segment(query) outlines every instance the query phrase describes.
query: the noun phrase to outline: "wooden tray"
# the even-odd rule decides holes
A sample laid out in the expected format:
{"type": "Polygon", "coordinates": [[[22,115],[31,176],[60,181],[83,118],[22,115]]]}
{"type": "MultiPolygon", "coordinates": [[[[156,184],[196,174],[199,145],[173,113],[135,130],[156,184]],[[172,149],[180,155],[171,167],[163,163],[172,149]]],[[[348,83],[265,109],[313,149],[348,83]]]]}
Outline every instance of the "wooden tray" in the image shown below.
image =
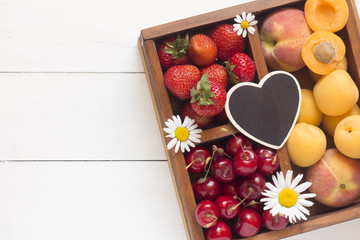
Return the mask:
{"type": "MultiPolygon", "coordinates": [[[[167,143],[163,129],[165,121],[178,112],[180,104],[168,92],[164,84],[163,73],[158,59],[156,47],[158,42],[170,35],[185,32],[193,33],[198,32],[206,32],[219,22],[233,22],[234,17],[244,11],[254,13],[260,27],[264,17],[273,10],[287,6],[303,9],[305,0],[261,0],[232,7],[168,23],[142,30],[138,42],[156,114],[173,181],[187,234],[188,239],[200,240],[205,238],[203,228],[196,222],[194,211],[196,203],[191,185],[191,177],[185,167],[184,153],[176,153],[172,150],[168,151],[166,147],[167,143]]],[[[247,239],[279,239],[360,217],[360,202],[356,202],[350,206],[343,208],[328,208],[315,201],[314,206],[310,209],[311,215],[308,220],[291,225],[280,231],[265,231],[247,239]]],[[[359,18],[354,0],[347,0],[349,11],[349,17],[346,27],[337,33],[343,40],[347,48],[348,71],[359,88],[360,86],[360,39],[359,18]]],[[[267,74],[269,70],[266,65],[261,47],[257,28],[255,34],[248,36],[248,54],[254,59],[257,69],[256,80],[260,79],[267,74]]],[[[201,138],[202,144],[229,137],[229,134],[220,130],[221,127],[225,127],[237,133],[237,130],[230,124],[223,126],[216,126],[203,131],[201,138]]],[[[291,165],[285,146],[278,151],[281,170],[285,172],[290,169],[297,173],[303,170],[291,165]]],[[[294,73],[302,88],[313,88],[314,82],[309,77],[306,68],[294,73]]],[[[329,147],[334,143],[329,138],[329,147]]]]}

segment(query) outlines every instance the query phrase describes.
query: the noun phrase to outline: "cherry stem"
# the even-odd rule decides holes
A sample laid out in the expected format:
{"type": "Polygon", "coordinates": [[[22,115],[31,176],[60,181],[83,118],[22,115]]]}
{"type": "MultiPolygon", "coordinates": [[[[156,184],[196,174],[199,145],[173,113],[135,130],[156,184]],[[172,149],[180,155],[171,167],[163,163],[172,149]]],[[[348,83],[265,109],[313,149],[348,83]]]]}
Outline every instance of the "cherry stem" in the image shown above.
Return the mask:
{"type": "Polygon", "coordinates": [[[193,160],[191,163],[186,166],[186,170],[187,169],[193,164],[196,162],[201,162],[202,159],[200,158],[196,158],[198,159],[193,160]]]}
{"type": "Polygon", "coordinates": [[[237,198],[240,202],[236,205],[230,208],[229,210],[232,211],[234,210],[242,204],[243,204],[245,208],[247,206],[250,204],[246,205],[244,203],[245,201],[250,195],[253,191],[253,189],[254,188],[250,187],[250,190],[246,197],[243,199],[239,198],[238,196],[234,196],[234,198],[237,198]]]}
{"type": "Polygon", "coordinates": [[[213,151],[212,155],[210,160],[207,159],[206,162],[208,162],[208,164],[206,164],[205,169],[206,173],[204,177],[202,182],[205,182],[207,178],[210,171],[211,165],[214,157],[215,151],[213,151]]]}
{"type": "Polygon", "coordinates": [[[272,165],[275,165],[277,160],[278,155],[277,151],[272,162],[272,165]]]}
{"type": "Polygon", "coordinates": [[[225,128],[221,128],[221,130],[229,133],[234,137],[235,137],[239,144],[240,144],[242,151],[244,155],[245,160],[249,159],[248,158],[246,154],[245,155],[245,150],[239,138],[231,131],[225,128]]]}
{"type": "Polygon", "coordinates": [[[215,218],[213,221],[203,226],[204,228],[208,228],[211,227],[217,220],[219,218],[213,215],[208,213],[207,215],[206,213],[206,217],[208,218],[212,217],[215,218]]]}
{"type": "Polygon", "coordinates": [[[225,154],[229,159],[233,160],[233,158],[228,154],[221,149],[220,149],[215,145],[213,145],[212,149],[213,147],[213,151],[217,151],[217,152],[225,154]]]}

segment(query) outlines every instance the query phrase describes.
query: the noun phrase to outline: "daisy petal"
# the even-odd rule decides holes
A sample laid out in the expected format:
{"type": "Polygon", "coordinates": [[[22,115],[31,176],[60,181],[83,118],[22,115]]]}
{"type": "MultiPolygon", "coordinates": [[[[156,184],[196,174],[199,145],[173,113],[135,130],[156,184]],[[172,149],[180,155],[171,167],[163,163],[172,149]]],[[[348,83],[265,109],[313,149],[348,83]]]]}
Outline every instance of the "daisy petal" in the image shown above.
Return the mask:
{"type": "Polygon", "coordinates": [[[311,185],[311,183],[309,182],[305,182],[301,184],[294,188],[294,191],[299,194],[300,193],[304,191],[310,187],[311,185]]]}
{"type": "Polygon", "coordinates": [[[240,24],[242,24],[240,23],[244,20],[240,17],[242,16],[237,15],[235,19],[234,17],[234,21],[240,24]]]}
{"type": "Polygon", "coordinates": [[[305,207],[309,207],[313,206],[314,203],[310,201],[303,199],[298,199],[299,204],[300,204],[305,207]]]}
{"type": "Polygon", "coordinates": [[[176,138],[173,138],[167,145],[167,149],[169,150],[173,148],[177,142],[178,142],[176,138]]]}
{"type": "Polygon", "coordinates": [[[302,212],[308,215],[310,215],[310,211],[302,206],[299,202],[297,203],[296,203],[295,207],[297,208],[302,212]]]}
{"type": "Polygon", "coordinates": [[[292,170],[288,170],[286,174],[286,176],[285,181],[287,189],[289,187],[290,187],[292,179],[292,175],[293,171],[292,170]]]}
{"type": "Polygon", "coordinates": [[[267,182],[266,185],[267,188],[271,190],[271,191],[275,193],[279,193],[281,191],[273,185],[271,183],[267,182]]]}
{"type": "Polygon", "coordinates": [[[247,31],[245,29],[242,34],[242,35],[244,39],[247,35],[247,31]]]}
{"type": "Polygon", "coordinates": [[[242,35],[243,30],[244,29],[240,28],[237,33],[238,36],[242,35]]]}
{"type": "Polygon", "coordinates": [[[245,22],[246,18],[246,12],[243,11],[242,14],[242,18],[245,22]]]}
{"type": "Polygon", "coordinates": [[[165,125],[171,129],[175,130],[177,127],[174,121],[170,119],[169,120],[165,122],[165,125]]]}
{"type": "Polygon", "coordinates": [[[181,142],[179,141],[178,140],[175,146],[175,153],[177,153],[179,149],[181,142]]]}
{"type": "Polygon", "coordinates": [[[255,20],[251,22],[249,22],[250,27],[251,26],[255,25],[259,22],[256,20],[255,20]]]}
{"type": "Polygon", "coordinates": [[[169,134],[174,133],[174,130],[173,130],[169,128],[163,128],[164,132],[169,133],[169,134]]]}
{"type": "Polygon", "coordinates": [[[248,29],[247,29],[250,34],[254,34],[255,32],[255,28],[254,28],[250,26],[249,25],[248,29]]]}
{"type": "Polygon", "coordinates": [[[200,143],[201,141],[197,138],[190,135],[188,138],[189,140],[196,143],[200,143]]]}
{"type": "Polygon", "coordinates": [[[233,30],[234,32],[238,31],[241,27],[241,25],[239,24],[233,24],[233,30]]]}
{"type": "Polygon", "coordinates": [[[246,21],[251,22],[255,17],[253,14],[249,13],[248,13],[246,17],[246,21]]]}
{"type": "Polygon", "coordinates": [[[301,199],[312,198],[316,197],[316,194],[312,193],[304,193],[306,194],[302,194],[298,197],[301,199]]]}
{"type": "Polygon", "coordinates": [[[296,187],[303,177],[303,174],[298,174],[292,182],[290,186],[291,189],[294,189],[296,187]]]}

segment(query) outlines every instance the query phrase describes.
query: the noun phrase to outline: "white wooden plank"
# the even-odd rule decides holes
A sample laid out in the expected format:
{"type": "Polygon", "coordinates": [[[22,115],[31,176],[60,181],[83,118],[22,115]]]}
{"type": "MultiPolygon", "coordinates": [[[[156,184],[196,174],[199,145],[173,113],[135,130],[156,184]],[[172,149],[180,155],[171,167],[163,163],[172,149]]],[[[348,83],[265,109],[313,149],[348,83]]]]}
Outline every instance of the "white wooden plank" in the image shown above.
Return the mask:
{"type": "Polygon", "coordinates": [[[144,74],[0,74],[0,160],[40,160],[44,159],[57,160],[114,160],[118,159],[139,160],[166,159],[147,82],[144,74]]]}
{"type": "MultiPolygon", "coordinates": [[[[167,162],[123,162],[16,162],[0,163],[0,239],[9,240],[95,240],[104,239],[108,240],[127,239],[182,240],[186,238],[179,208],[172,183],[167,162]]],[[[360,219],[358,219],[287,238],[287,240],[308,239],[322,239],[333,240],[342,239],[353,240],[358,239],[360,219]]]]}
{"type": "Polygon", "coordinates": [[[191,16],[239,4],[237,0],[220,1],[216,0],[202,1],[183,0],[180,7],[176,3],[173,7],[168,0],[157,0],[153,1],[141,0],[95,0],[91,1],[83,0],[2,0],[0,10],[0,51],[1,55],[0,62],[0,72],[7,72],[144,72],[137,46],[137,39],[142,29],[191,16]]]}
{"type": "Polygon", "coordinates": [[[119,239],[180,239],[186,239],[186,236],[180,213],[167,162],[44,162],[0,163],[0,239],[9,240],[89,240],[102,239],[106,240],[119,239]]]}

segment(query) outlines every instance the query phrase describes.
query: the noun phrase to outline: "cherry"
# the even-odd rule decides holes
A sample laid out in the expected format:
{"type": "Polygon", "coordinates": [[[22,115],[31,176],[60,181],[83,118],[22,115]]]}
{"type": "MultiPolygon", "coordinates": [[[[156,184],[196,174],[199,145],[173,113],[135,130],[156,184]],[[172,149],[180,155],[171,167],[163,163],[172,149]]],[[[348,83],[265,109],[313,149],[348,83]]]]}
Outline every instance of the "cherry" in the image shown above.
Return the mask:
{"type": "Polygon", "coordinates": [[[240,176],[248,176],[252,174],[256,171],[258,165],[257,160],[258,162],[255,152],[249,149],[245,149],[238,152],[237,152],[234,158],[234,164],[235,172],[240,176]]]}
{"type": "Polygon", "coordinates": [[[193,191],[196,199],[200,201],[206,199],[211,200],[215,200],[219,195],[221,191],[221,185],[215,178],[211,177],[205,178],[206,177],[202,177],[195,179],[192,184],[193,191]]]}
{"type": "Polygon", "coordinates": [[[200,202],[199,202],[195,209],[195,216],[198,223],[204,228],[208,228],[212,227],[219,218],[219,210],[215,203],[209,200],[204,200],[200,202]]]}
{"type": "Polygon", "coordinates": [[[249,237],[254,235],[258,233],[261,227],[262,223],[261,218],[259,213],[254,210],[249,208],[245,208],[240,211],[238,216],[236,219],[234,226],[234,230],[239,236],[244,237],[249,237]]]}
{"type": "Polygon", "coordinates": [[[244,135],[238,134],[236,135],[234,135],[231,139],[230,138],[226,144],[226,149],[228,153],[232,156],[235,156],[236,153],[242,150],[241,146],[243,146],[244,149],[253,149],[252,142],[251,140],[247,138],[244,135]]]}
{"type": "Polygon", "coordinates": [[[270,210],[264,210],[262,214],[262,221],[266,228],[270,230],[280,230],[284,228],[288,225],[289,221],[289,219],[283,215],[277,214],[274,217],[270,212],[270,210]]]}
{"type": "Polygon", "coordinates": [[[256,172],[251,175],[247,177],[243,178],[237,186],[236,190],[239,197],[242,198],[246,198],[248,201],[255,200],[259,199],[262,195],[261,193],[264,191],[265,187],[266,181],[263,175],[257,172],[256,172]]]}
{"type": "Polygon", "coordinates": [[[225,183],[222,184],[222,188],[221,195],[237,196],[236,188],[237,184],[234,180],[233,182],[225,183]]]}
{"type": "Polygon", "coordinates": [[[186,168],[191,172],[195,173],[199,173],[204,171],[206,164],[206,162],[207,158],[211,157],[211,153],[210,152],[207,148],[201,146],[197,146],[193,148],[192,148],[189,153],[187,153],[185,157],[185,161],[187,166],[186,168]]]}
{"type": "Polygon", "coordinates": [[[231,240],[232,238],[232,232],[229,226],[224,222],[220,220],[218,220],[213,227],[206,229],[206,232],[205,232],[207,240],[231,240]]]}
{"type": "Polygon", "coordinates": [[[261,213],[263,209],[262,204],[259,202],[257,202],[254,200],[249,201],[251,202],[245,201],[244,206],[244,208],[250,208],[258,212],[259,213],[261,213]]]}
{"type": "Polygon", "coordinates": [[[275,172],[279,167],[279,159],[278,159],[276,151],[266,147],[259,147],[255,152],[258,158],[258,171],[265,176],[269,176],[275,173],[275,172]]]}
{"type": "Polygon", "coordinates": [[[215,151],[214,154],[213,159],[215,160],[221,158],[228,158],[230,157],[228,153],[227,154],[226,149],[224,145],[220,143],[214,143],[212,147],[213,151],[215,151]]]}
{"type": "Polygon", "coordinates": [[[238,214],[241,209],[240,205],[243,203],[237,200],[237,197],[234,198],[233,196],[225,195],[221,196],[219,196],[215,201],[215,203],[219,209],[220,215],[221,218],[227,220],[234,219],[238,214]]]}
{"type": "Polygon", "coordinates": [[[234,181],[237,176],[235,172],[233,162],[230,160],[226,158],[221,158],[214,161],[211,166],[211,172],[212,176],[220,182],[222,183],[226,183],[234,181]]]}

